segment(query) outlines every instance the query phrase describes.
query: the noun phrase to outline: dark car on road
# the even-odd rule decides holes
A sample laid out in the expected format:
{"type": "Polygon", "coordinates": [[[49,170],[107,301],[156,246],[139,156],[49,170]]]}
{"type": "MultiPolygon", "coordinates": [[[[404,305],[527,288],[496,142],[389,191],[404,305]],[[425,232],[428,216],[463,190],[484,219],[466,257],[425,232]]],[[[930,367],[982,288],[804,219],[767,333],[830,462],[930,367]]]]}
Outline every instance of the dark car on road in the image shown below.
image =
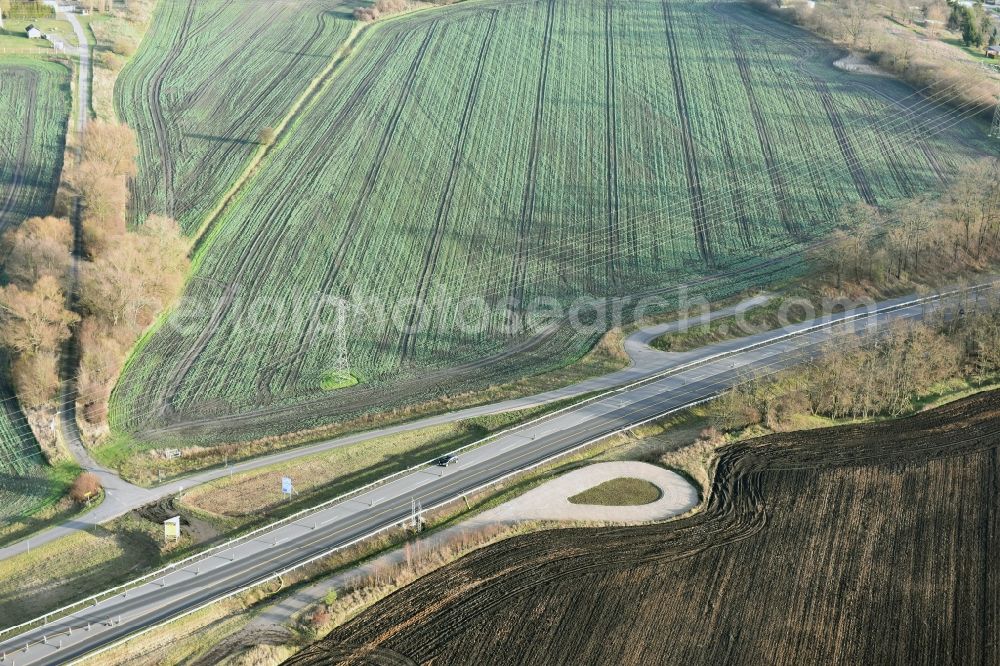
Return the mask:
{"type": "Polygon", "coordinates": [[[451,455],[446,455],[434,460],[434,464],[438,466],[445,467],[449,466],[453,464],[457,464],[458,460],[457,456],[451,455]]]}

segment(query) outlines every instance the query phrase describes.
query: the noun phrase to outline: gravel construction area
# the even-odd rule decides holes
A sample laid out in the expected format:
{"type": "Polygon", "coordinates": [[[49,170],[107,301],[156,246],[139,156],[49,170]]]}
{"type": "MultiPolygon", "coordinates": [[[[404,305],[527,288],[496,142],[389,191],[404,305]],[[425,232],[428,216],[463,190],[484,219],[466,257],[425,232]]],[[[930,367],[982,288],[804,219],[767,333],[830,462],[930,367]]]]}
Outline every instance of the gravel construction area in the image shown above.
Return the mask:
{"type": "Polygon", "coordinates": [[[888,73],[859,56],[854,54],[850,54],[835,61],[834,66],[845,71],[870,75],[888,77],[888,73]]]}
{"type": "MultiPolygon", "coordinates": [[[[487,525],[518,522],[528,520],[606,522],[629,524],[663,520],[686,513],[698,505],[699,497],[696,488],[679,474],[651,464],[631,461],[595,463],[573,471],[545,483],[512,500],[451,527],[421,539],[421,548],[426,550],[454,540],[464,532],[473,532],[487,525]],[[606,481],[622,477],[638,478],[649,481],[660,488],[662,495],[657,501],[645,505],[620,507],[571,504],[567,498],[606,481]]],[[[406,554],[402,547],[301,590],[264,611],[247,627],[246,631],[273,630],[282,626],[291,618],[324,597],[330,589],[343,589],[379,570],[385,570],[404,561],[406,554]]]]}
{"type": "Polygon", "coordinates": [[[595,464],[567,473],[473,519],[477,522],[514,522],[524,520],[591,521],[630,524],[662,520],[686,513],[698,504],[699,498],[696,488],[679,474],[651,464],[632,461],[621,461],[595,464]],[[601,506],[569,503],[568,498],[607,481],[624,477],[646,480],[660,488],[662,496],[654,502],[637,506],[601,506]]]}
{"type": "Polygon", "coordinates": [[[392,594],[285,662],[294,666],[337,663],[448,664],[736,664],[996,664],[1000,590],[1000,391],[977,395],[903,419],[771,435],[721,448],[705,509],[674,521],[609,529],[571,528],[525,534],[479,549],[392,594]],[[366,659],[371,654],[394,655],[392,662],[366,659]]]}

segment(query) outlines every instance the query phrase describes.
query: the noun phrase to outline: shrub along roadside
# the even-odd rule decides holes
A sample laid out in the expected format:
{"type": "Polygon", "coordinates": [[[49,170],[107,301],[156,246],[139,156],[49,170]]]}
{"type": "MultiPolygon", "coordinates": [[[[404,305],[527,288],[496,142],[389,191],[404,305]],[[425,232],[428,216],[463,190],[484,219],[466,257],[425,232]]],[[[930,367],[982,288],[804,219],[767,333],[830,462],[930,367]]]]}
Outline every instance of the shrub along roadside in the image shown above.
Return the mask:
{"type": "Polygon", "coordinates": [[[10,381],[36,438],[50,463],[57,464],[68,457],[58,444],[51,424],[55,422],[60,383],[59,358],[62,346],[71,337],[71,327],[79,321],[78,315],[68,309],[67,303],[73,236],[71,225],[67,220],[55,217],[29,218],[23,224],[8,231],[0,240],[7,284],[0,288],[0,348],[8,362],[10,381]]]}
{"type": "MultiPolygon", "coordinates": [[[[844,47],[863,54],[879,66],[917,88],[929,88],[928,93],[949,92],[954,106],[959,107],[972,104],[983,110],[991,109],[1000,90],[1000,82],[974,67],[974,61],[963,61],[947,51],[927,47],[933,41],[900,29],[900,25],[912,26],[919,21],[928,26],[943,25],[952,5],[942,0],[930,0],[920,4],[893,0],[885,4],[861,0],[791,4],[786,0],[751,0],[777,17],[801,26],[844,47]],[[924,15],[918,18],[916,11],[924,15]]],[[[956,29],[961,30],[961,25],[951,25],[956,29]]]]}

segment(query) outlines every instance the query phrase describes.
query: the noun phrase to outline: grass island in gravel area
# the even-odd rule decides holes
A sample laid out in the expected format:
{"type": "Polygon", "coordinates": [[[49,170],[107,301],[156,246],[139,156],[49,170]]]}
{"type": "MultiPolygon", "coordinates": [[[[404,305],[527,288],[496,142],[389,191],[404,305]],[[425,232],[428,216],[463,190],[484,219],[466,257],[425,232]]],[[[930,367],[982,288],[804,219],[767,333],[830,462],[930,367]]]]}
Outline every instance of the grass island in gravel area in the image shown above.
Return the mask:
{"type": "Polygon", "coordinates": [[[602,483],[579,493],[568,498],[569,502],[575,504],[611,506],[633,506],[649,504],[659,499],[662,495],[661,490],[654,484],[646,480],[634,478],[617,478],[602,483]]]}

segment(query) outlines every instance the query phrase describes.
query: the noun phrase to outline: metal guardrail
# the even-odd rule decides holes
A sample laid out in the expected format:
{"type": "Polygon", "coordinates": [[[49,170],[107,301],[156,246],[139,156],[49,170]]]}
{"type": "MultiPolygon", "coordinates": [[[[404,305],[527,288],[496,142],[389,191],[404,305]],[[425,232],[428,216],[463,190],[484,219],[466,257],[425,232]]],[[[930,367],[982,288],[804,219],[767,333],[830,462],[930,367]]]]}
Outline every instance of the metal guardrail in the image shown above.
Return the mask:
{"type": "MultiPolygon", "coordinates": [[[[506,473],[463,491],[463,495],[476,493],[484,489],[578,451],[597,442],[628,431],[650,422],[713,400],[715,395],[691,401],[613,431],[599,435],[578,445],[506,473]]],[[[410,520],[408,516],[401,520],[390,523],[361,537],[331,548],[279,571],[263,576],[248,584],[183,612],[168,621],[176,621],[202,610],[213,604],[241,593],[274,579],[279,578],[293,571],[397,526],[404,525],[410,520]]],[[[770,344],[782,340],[838,325],[854,320],[909,308],[964,292],[974,292],[999,284],[992,282],[972,287],[967,290],[956,290],[923,298],[916,299],[859,315],[832,320],[824,324],[797,331],[791,334],[729,352],[712,356],[713,360],[770,344]]],[[[71,663],[77,664],[98,654],[105,652],[156,628],[160,623],[148,626],[90,652],[71,663]]],[[[418,514],[427,513],[459,499],[462,495],[457,495],[423,508],[418,514]]],[[[680,365],[669,372],[659,373],[660,378],[680,369],[680,365]]],[[[623,389],[613,389],[602,394],[606,396],[623,389]]],[[[709,362],[707,358],[690,365],[698,365],[709,362]]],[[[641,383],[645,383],[650,378],[644,378],[641,383]]]]}
{"type": "MultiPolygon", "coordinates": [[[[766,347],[793,338],[846,323],[910,308],[965,293],[972,294],[1000,285],[1000,278],[966,288],[959,288],[831,319],[771,338],[675,366],[625,385],[607,390],[582,401],[490,435],[452,451],[450,455],[456,455],[522,429],[599,400],[720,359],[766,347]]],[[[293,514],[184,559],[167,565],[142,576],[22,623],[0,631],[0,640],[7,640],[36,627],[47,625],[51,619],[60,619],[78,611],[172,573],[186,565],[202,561],[252,540],[260,535],[290,524],[303,517],[318,512],[387,483],[402,476],[433,465],[437,457],[412,466],[293,514]]],[[[668,414],[710,401],[712,396],[672,409],[640,422],[631,424],[615,432],[605,434],[578,446],[491,480],[468,492],[475,492],[591,444],[595,441],[632,429],[668,414]]],[[[210,604],[272,579],[381,532],[398,524],[393,523],[369,534],[326,551],[322,554],[282,571],[267,576],[242,589],[215,599],[210,604]]],[[[424,513],[456,499],[451,498],[425,508],[424,513]]]]}

